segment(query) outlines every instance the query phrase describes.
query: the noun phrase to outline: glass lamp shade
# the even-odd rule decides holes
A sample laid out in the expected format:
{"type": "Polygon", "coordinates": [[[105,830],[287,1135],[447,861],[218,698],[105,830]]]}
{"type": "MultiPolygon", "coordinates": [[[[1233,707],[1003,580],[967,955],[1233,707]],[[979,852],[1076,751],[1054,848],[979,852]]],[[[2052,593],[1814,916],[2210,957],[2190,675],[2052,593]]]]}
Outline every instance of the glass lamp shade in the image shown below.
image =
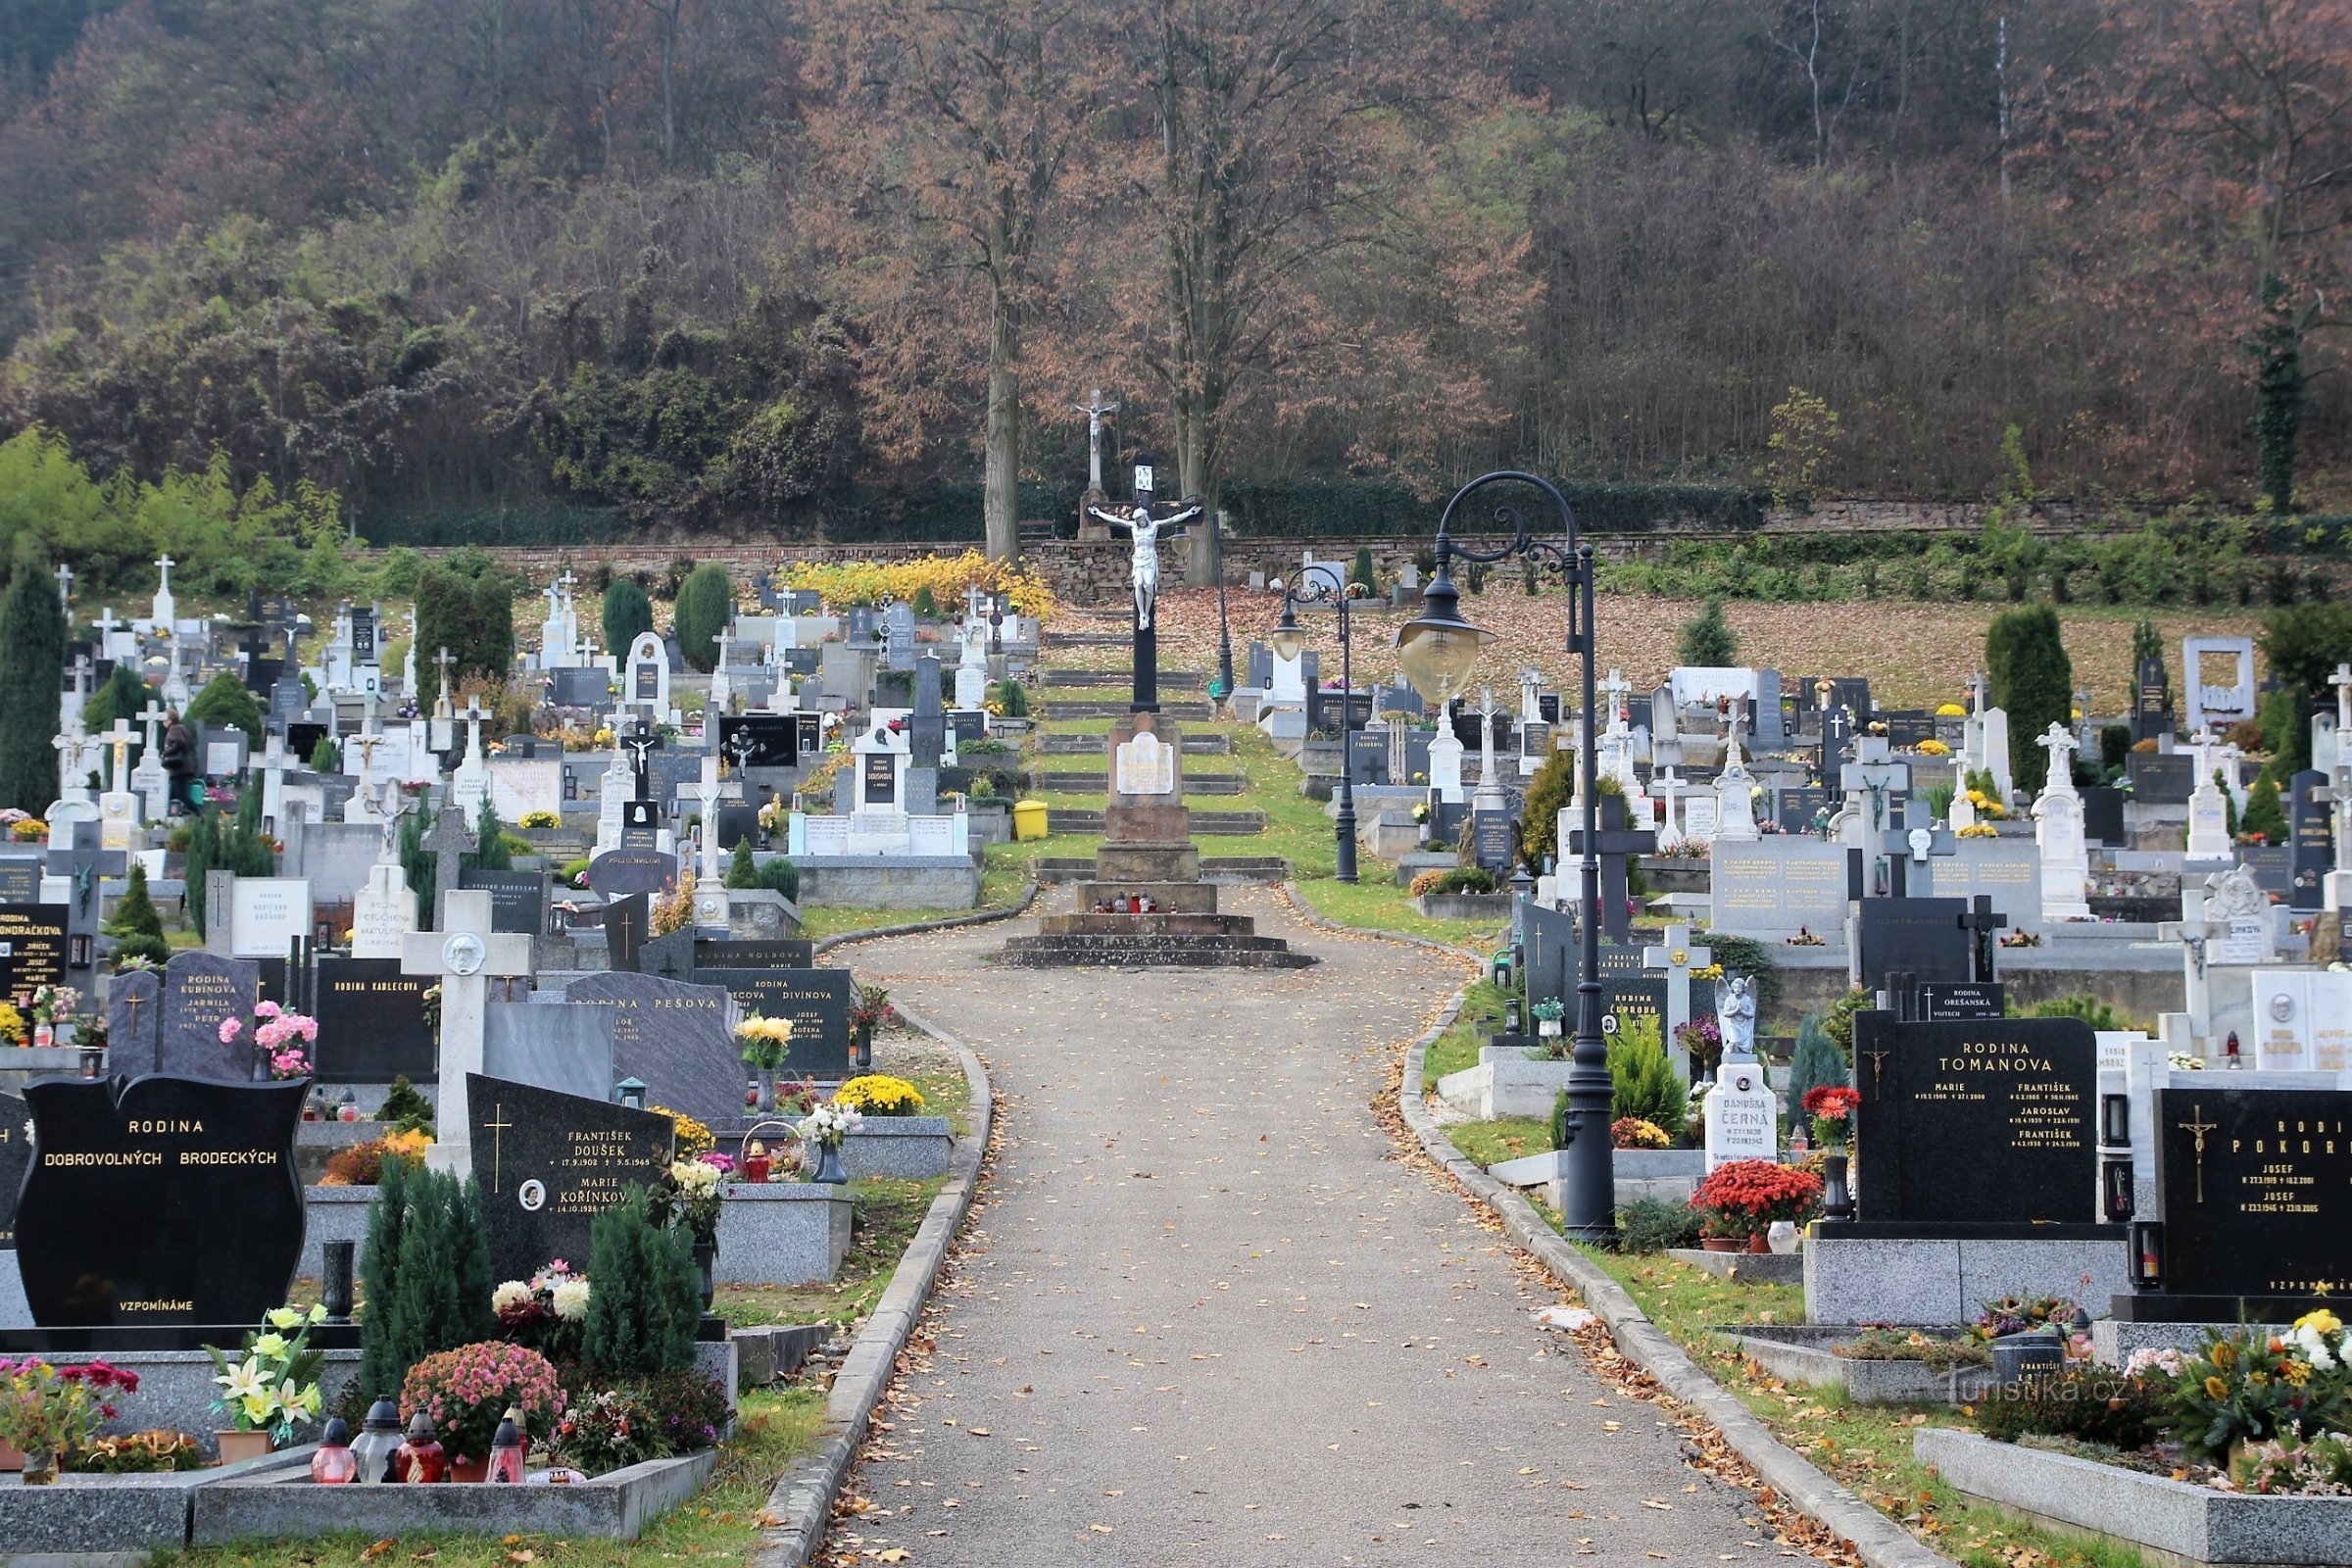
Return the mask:
{"type": "Polygon", "coordinates": [[[1440,709],[1466,690],[1481,650],[1492,634],[1457,619],[1439,620],[1426,613],[1396,630],[1396,643],[1400,672],[1425,701],[1440,709]]]}
{"type": "Polygon", "coordinates": [[[1277,656],[1287,662],[1296,661],[1303,651],[1306,641],[1302,630],[1296,623],[1295,615],[1286,609],[1283,621],[1271,636],[1270,645],[1277,656]]]}

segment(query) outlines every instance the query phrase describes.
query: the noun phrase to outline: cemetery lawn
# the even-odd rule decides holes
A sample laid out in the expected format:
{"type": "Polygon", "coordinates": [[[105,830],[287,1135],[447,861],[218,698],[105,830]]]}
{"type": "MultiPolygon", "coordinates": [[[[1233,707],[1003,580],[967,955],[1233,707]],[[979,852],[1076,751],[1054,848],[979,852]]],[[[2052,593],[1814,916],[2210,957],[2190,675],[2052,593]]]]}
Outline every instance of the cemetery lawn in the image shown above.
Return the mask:
{"type": "Polygon", "coordinates": [[[1553,1148],[1548,1120],[1530,1117],[1509,1117],[1489,1121],[1448,1125],[1445,1130],[1460,1153],[1483,1167],[1506,1160],[1548,1152],[1553,1148]]]}
{"type": "MultiPolygon", "coordinates": [[[[1455,1022],[1424,1053],[1424,1090],[1433,1089],[1440,1077],[1477,1065],[1482,1037],[1501,1015],[1501,992],[1489,980],[1482,979],[1469,986],[1455,1022]]],[[[1448,1127],[1449,1134],[1458,1130],[1448,1127]]]]}
{"type": "Polygon", "coordinates": [[[718,1564],[747,1562],[758,1544],[767,1496],[776,1480],[813,1438],[824,1416],[826,1395],[815,1388],[793,1388],[745,1393],[735,1437],[726,1446],[710,1483],[693,1498],[659,1519],[633,1544],[592,1539],[419,1534],[398,1538],[396,1551],[387,1550],[367,1534],[324,1534],[304,1539],[156,1553],[155,1562],[184,1568],[318,1568],[321,1564],[429,1561],[441,1568],[503,1568],[536,1559],[569,1568],[641,1568],[686,1557],[718,1564]]]}
{"type": "MultiPolygon", "coordinates": [[[[1797,1287],[1734,1285],[1659,1254],[1629,1255],[1579,1245],[1581,1250],[1630,1293],[1648,1318],[1683,1347],[1699,1365],[1736,1396],[1788,1446],[1935,1548],[1973,1568],[2013,1568],[2028,1563],[2065,1568],[2143,1568],[2141,1555],[2130,1546],[2031,1526],[1965,1496],[1913,1458],[1911,1434],[1919,1425],[1967,1426],[1957,1410],[1848,1404],[1842,1386],[1792,1385],[1763,1373],[1708,1331],[1717,1326],[1741,1322],[1793,1324],[1804,1322],[1803,1292],[1797,1287]]],[[[1556,1228],[1560,1217],[1537,1203],[1538,1212],[1556,1228]]],[[[1446,1129],[1460,1148],[1463,1128],[1446,1129]]]]}
{"type": "Polygon", "coordinates": [[[871,1313],[945,1179],[868,1178],[853,1182],[851,1189],[857,1201],[856,1232],[837,1276],[831,1283],[795,1286],[719,1285],[711,1310],[737,1326],[850,1323],[871,1313]]]}
{"type": "Polygon", "coordinates": [[[978,905],[969,909],[878,908],[856,906],[804,907],[798,936],[817,940],[873,929],[960,917],[1017,905],[1031,875],[1029,857],[1035,846],[988,845],[978,905]]]}

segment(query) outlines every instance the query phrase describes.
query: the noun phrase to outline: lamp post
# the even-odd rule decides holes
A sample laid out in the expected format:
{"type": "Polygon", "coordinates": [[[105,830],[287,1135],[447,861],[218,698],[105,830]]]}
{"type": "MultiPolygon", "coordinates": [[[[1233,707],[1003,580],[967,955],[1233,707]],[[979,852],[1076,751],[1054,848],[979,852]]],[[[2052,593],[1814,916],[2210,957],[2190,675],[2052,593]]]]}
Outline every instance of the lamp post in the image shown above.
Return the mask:
{"type": "Polygon", "coordinates": [[[1207,514],[1212,544],[1212,567],[1216,580],[1219,615],[1219,652],[1216,687],[1210,694],[1213,701],[1221,703],[1230,698],[1235,688],[1234,671],[1227,604],[1227,588],[1222,557],[1224,514],[1222,509],[1212,509],[1207,514]]]}
{"type": "MultiPolygon", "coordinates": [[[[1585,779],[1597,779],[1593,618],[1594,562],[1591,545],[1578,543],[1572,509],[1555,485],[1530,472],[1507,470],[1485,474],[1456,491],[1441,518],[1436,541],[1436,566],[1418,616],[1396,629],[1396,644],[1404,677],[1441,711],[1467,687],[1482,646],[1494,635],[1463,620],[1447,563],[1454,555],[1477,564],[1517,556],[1561,573],[1569,589],[1566,650],[1580,659],[1582,707],[1580,756],[1585,779]],[[1522,512],[1507,503],[1494,506],[1494,520],[1511,540],[1487,552],[1453,543],[1449,524],[1477,493],[1496,485],[1524,485],[1540,491],[1555,509],[1563,534],[1557,539],[1536,537],[1522,512]]],[[[1603,1240],[1615,1233],[1610,1123],[1613,1094],[1601,1022],[1601,987],[1598,975],[1600,924],[1598,790],[1587,787],[1582,793],[1581,970],[1578,1010],[1568,1086],[1565,1233],[1581,1239],[1603,1240]]]]}
{"type": "Polygon", "coordinates": [[[1356,818],[1352,797],[1349,742],[1352,730],[1351,629],[1349,609],[1352,591],[1344,573],[1328,563],[1306,565],[1283,588],[1283,616],[1272,638],[1273,648],[1286,662],[1298,660],[1306,640],[1295,616],[1296,604],[1331,602],[1337,606],[1338,631],[1343,660],[1342,772],[1338,789],[1337,836],[1335,877],[1344,884],[1357,882],[1356,818]]]}

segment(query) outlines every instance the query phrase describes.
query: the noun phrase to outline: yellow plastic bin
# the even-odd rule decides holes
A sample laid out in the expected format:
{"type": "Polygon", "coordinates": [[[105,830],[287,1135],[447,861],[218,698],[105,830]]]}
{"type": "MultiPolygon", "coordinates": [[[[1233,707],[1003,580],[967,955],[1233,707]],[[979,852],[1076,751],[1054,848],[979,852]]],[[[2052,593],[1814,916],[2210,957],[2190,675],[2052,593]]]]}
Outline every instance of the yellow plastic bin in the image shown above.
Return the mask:
{"type": "Polygon", "coordinates": [[[1047,803],[1036,800],[1016,801],[1012,808],[1015,841],[1043,840],[1049,834],[1047,803]]]}

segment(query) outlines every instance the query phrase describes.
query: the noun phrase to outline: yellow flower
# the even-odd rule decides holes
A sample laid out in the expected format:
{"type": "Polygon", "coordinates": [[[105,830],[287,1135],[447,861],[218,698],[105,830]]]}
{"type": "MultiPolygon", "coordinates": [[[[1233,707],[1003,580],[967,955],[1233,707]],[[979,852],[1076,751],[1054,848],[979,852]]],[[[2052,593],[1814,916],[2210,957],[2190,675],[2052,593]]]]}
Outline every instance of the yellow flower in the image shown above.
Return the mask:
{"type": "Polygon", "coordinates": [[[2230,1369],[2235,1363],[2237,1356],[2234,1345],[2226,1341],[2214,1345],[2210,1356],[2212,1363],[2218,1368],[2224,1371],[2230,1369]]]}
{"type": "Polygon", "coordinates": [[[2295,1387],[2302,1387],[2310,1377],[2311,1368],[2308,1363],[2300,1360],[2290,1359],[2283,1362],[2280,1368],[2280,1377],[2288,1384],[2295,1387]]]}
{"type": "Polygon", "coordinates": [[[253,1348],[256,1355],[275,1359],[281,1357],[285,1353],[287,1343],[279,1334],[273,1332],[257,1337],[253,1348]]]}
{"type": "Polygon", "coordinates": [[[273,1329],[283,1330],[295,1328],[304,1321],[304,1315],[300,1309],[292,1307],[281,1307],[266,1313],[267,1320],[273,1329]]]}
{"type": "Polygon", "coordinates": [[[2334,1334],[2343,1328],[2343,1322],[2329,1309],[2322,1308],[2306,1314],[2296,1320],[2294,1327],[2299,1330],[2309,1328],[2321,1334],[2334,1334]]]}
{"type": "Polygon", "coordinates": [[[2220,1376],[2208,1376],[2203,1383],[2204,1390],[2210,1397],[2218,1400],[2228,1397],[2229,1390],[2227,1383],[2220,1376]]]}

